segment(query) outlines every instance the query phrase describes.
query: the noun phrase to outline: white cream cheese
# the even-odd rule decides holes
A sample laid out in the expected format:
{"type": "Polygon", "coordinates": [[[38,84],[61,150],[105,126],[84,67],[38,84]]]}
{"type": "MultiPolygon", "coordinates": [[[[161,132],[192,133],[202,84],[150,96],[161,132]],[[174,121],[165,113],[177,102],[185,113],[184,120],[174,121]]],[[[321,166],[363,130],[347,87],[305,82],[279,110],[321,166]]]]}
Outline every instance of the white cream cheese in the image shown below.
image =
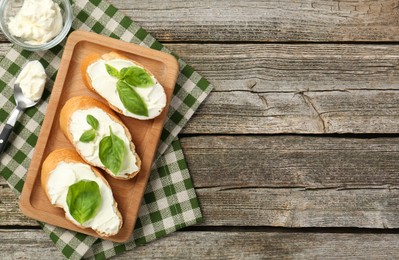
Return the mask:
{"type": "Polygon", "coordinates": [[[59,34],[63,26],[63,20],[59,5],[50,0],[25,0],[21,8],[15,17],[11,17],[8,24],[8,28],[11,34],[24,40],[26,43],[34,45],[39,45],[47,42],[59,34]]]}
{"type": "Polygon", "coordinates": [[[119,177],[128,177],[128,175],[138,170],[136,163],[136,157],[130,149],[130,141],[127,136],[122,125],[111,119],[106,112],[98,108],[93,108],[85,110],[78,110],[73,113],[70,119],[69,130],[72,135],[75,146],[85,159],[95,166],[102,167],[104,166],[99,157],[99,144],[103,137],[110,135],[110,125],[113,133],[117,136],[122,139],[125,145],[126,152],[124,160],[120,170],[116,175],[119,177]],[[92,115],[98,120],[99,124],[98,130],[96,130],[96,136],[94,140],[87,143],[79,141],[82,134],[87,130],[93,129],[86,121],[87,115],[92,115]]]}
{"type": "Polygon", "coordinates": [[[19,74],[15,82],[19,84],[21,89],[24,96],[32,100],[32,101],[36,101],[40,99],[42,95],[45,86],[46,78],[46,74],[44,69],[41,63],[37,61],[31,61],[27,63],[19,74]]]}
{"type": "Polygon", "coordinates": [[[93,88],[102,96],[113,105],[122,111],[124,115],[142,120],[154,118],[160,114],[166,105],[166,96],[163,88],[157,80],[151,74],[151,77],[155,83],[153,87],[141,88],[133,87],[135,91],[139,94],[147,105],[148,111],[148,117],[134,114],[130,112],[125,108],[120,99],[116,88],[117,78],[111,76],[107,73],[105,64],[111,65],[120,71],[123,68],[133,66],[143,68],[128,60],[122,59],[115,59],[107,61],[101,59],[88,66],[87,72],[92,82],[93,88]]]}
{"type": "Polygon", "coordinates": [[[114,197],[111,188],[107,186],[101,178],[96,176],[88,165],[81,163],[74,163],[60,162],[53,171],[51,171],[48,179],[47,188],[51,203],[63,207],[69,220],[72,220],[75,224],[80,225],[70,214],[66,199],[69,187],[70,186],[82,180],[86,180],[95,181],[99,187],[102,199],[101,207],[96,215],[91,219],[83,223],[82,226],[92,228],[102,233],[111,234],[115,234],[118,232],[121,221],[114,206],[114,197]]]}

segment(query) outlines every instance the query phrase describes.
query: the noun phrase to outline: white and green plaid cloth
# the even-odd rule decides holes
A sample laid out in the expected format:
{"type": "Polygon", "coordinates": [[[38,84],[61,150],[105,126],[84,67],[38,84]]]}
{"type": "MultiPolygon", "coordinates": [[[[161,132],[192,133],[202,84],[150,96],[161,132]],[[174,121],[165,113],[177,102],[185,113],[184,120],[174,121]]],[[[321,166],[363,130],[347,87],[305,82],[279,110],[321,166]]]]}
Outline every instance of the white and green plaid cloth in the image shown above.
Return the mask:
{"type": "MultiPolygon", "coordinates": [[[[179,60],[180,71],[166,121],[163,131],[156,161],[153,165],[150,178],[132,238],[126,243],[116,243],[96,238],[49,225],[41,222],[41,226],[66,258],[73,259],[87,258],[104,259],[166,235],[181,228],[198,223],[202,218],[197,197],[189,174],[187,166],[177,135],[212,89],[208,81],[202,77],[176,55],[172,54],[179,60]]],[[[14,45],[0,62],[0,128],[3,128],[8,117],[15,106],[11,84],[23,65],[29,60],[38,59],[45,67],[49,79],[41,102],[35,107],[27,110],[19,120],[10,138],[11,142],[1,159],[0,172],[17,195],[21,192],[39,132],[46,110],[53,83],[58,69],[63,50],[63,43],[46,52],[38,53],[23,50],[14,45]]],[[[136,23],[124,15],[108,2],[100,0],[73,0],[74,17],[73,29],[92,31],[97,33],[137,44],[170,53],[166,48],[136,23]]]]}

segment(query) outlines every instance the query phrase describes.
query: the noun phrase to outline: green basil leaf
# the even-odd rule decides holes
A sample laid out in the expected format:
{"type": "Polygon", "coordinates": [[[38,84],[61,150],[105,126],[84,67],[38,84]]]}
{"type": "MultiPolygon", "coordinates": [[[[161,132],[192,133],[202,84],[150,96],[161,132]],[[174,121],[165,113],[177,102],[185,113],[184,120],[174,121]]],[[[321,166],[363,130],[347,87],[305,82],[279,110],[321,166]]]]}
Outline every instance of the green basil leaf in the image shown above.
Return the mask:
{"type": "Polygon", "coordinates": [[[127,75],[130,67],[125,67],[121,69],[119,73],[120,75],[120,79],[123,80],[127,75]]]}
{"type": "Polygon", "coordinates": [[[129,84],[135,87],[143,88],[150,87],[154,85],[154,82],[150,75],[142,68],[138,67],[130,66],[132,67],[123,68],[120,73],[120,79],[124,80],[125,81],[129,84]]]}
{"type": "Polygon", "coordinates": [[[117,89],[119,97],[120,98],[122,103],[127,110],[134,114],[140,115],[143,116],[148,116],[148,109],[146,104],[139,94],[130,86],[123,81],[119,80],[117,83],[117,89]]]}
{"type": "Polygon", "coordinates": [[[106,68],[107,71],[110,76],[117,78],[119,78],[120,74],[119,76],[119,71],[114,67],[108,64],[105,64],[106,68]]]}
{"type": "Polygon", "coordinates": [[[70,186],[69,186],[66,200],[70,213],[75,220],[81,224],[89,220],[95,216],[100,208],[102,201],[99,185],[94,181],[82,180],[70,186]]]}
{"type": "Polygon", "coordinates": [[[81,136],[79,140],[80,141],[86,143],[93,141],[95,139],[96,133],[94,129],[90,129],[90,130],[85,131],[81,136]]]}
{"type": "Polygon", "coordinates": [[[101,161],[104,165],[107,168],[116,175],[119,171],[122,165],[125,155],[126,151],[125,146],[123,140],[114,134],[110,126],[110,136],[106,136],[100,141],[99,148],[99,157],[101,161]]]}
{"type": "Polygon", "coordinates": [[[93,127],[92,128],[95,130],[98,130],[99,123],[97,119],[93,116],[89,114],[88,116],[87,114],[86,120],[89,125],[93,127]]]}

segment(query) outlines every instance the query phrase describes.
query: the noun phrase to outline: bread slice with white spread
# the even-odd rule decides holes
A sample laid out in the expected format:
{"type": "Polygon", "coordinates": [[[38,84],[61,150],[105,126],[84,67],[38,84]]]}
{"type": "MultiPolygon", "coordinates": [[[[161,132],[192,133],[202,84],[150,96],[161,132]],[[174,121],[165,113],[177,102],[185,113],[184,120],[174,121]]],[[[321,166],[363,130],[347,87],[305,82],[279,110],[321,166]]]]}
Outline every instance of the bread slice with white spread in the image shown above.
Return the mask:
{"type": "Polygon", "coordinates": [[[114,198],[110,185],[107,181],[97,169],[86,164],[74,150],[70,149],[61,149],[53,151],[49,154],[42,164],[41,177],[41,185],[52,205],[65,209],[65,218],[81,228],[92,228],[100,237],[107,237],[115,235],[119,232],[123,224],[122,216],[117,207],[117,203],[114,198]]]}
{"type": "Polygon", "coordinates": [[[140,171],[141,161],[135,150],[135,146],[132,140],[131,134],[120,118],[116,116],[110,108],[101,102],[93,98],[85,96],[78,96],[72,98],[67,101],[61,110],[60,115],[60,127],[64,134],[74,146],[76,150],[85,161],[91,165],[102,169],[107,173],[114,178],[126,180],[132,178],[140,171]]]}
{"type": "Polygon", "coordinates": [[[101,55],[95,54],[87,56],[81,64],[81,71],[84,82],[87,88],[98,94],[107,101],[110,107],[115,111],[126,116],[142,120],[147,120],[155,118],[161,114],[166,105],[167,101],[166,95],[163,87],[158,81],[153,74],[137,62],[115,52],[112,52],[101,55]]]}

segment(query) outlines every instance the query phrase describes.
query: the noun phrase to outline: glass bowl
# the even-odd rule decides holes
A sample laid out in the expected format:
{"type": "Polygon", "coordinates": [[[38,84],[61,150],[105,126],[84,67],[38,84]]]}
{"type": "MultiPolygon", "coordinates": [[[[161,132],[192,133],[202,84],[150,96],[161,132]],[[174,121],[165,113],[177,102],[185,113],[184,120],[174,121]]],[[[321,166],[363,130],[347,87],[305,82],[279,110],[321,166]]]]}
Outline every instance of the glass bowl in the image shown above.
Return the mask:
{"type": "Polygon", "coordinates": [[[42,51],[47,50],[55,46],[61,42],[67,35],[71,27],[73,18],[73,14],[72,7],[69,0],[53,0],[53,2],[57,3],[60,7],[63,20],[63,27],[58,35],[53,38],[49,41],[45,43],[39,45],[35,45],[24,42],[24,40],[11,34],[8,28],[8,24],[10,17],[15,17],[18,12],[21,8],[25,0],[0,0],[0,28],[6,37],[13,43],[20,46],[26,50],[35,51],[42,51]]]}

